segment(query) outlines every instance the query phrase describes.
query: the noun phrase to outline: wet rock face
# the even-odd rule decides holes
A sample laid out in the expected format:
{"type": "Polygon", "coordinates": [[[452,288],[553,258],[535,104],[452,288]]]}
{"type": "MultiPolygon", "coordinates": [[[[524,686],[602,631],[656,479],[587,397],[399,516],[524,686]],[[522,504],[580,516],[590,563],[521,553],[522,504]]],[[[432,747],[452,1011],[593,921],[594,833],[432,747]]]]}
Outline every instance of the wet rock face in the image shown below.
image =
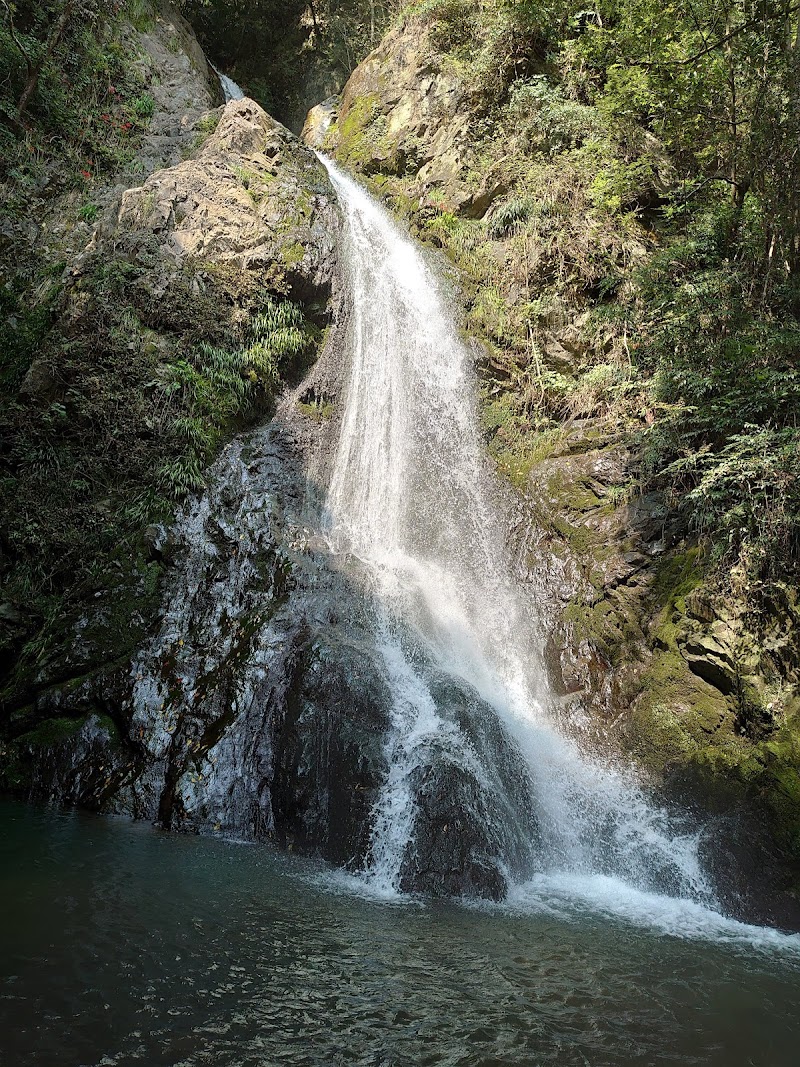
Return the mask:
{"type": "Polygon", "coordinates": [[[400,885],[405,892],[425,892],[435,896],[458,895],[499,900],[505,895],[507,884],[501,869],[498,855],[490,848],[497,843],[487,840],[485,823],[478,817],[483,797],[479,784],[451,762],[439,767],[434,763],[419,771],[414,782],[418,808],[414,842],[408,853],[402,871],[400,885]]]}
{"type": "Polygon", "coordinates": [[[167,595],[171,617],[138,663],[132,705],[134,730],[139,722],[153,763],[132,794],[151,798],[149,813],[173,828],[217,829],[251,839],[269,838],[343,862],[362,857],[367,839],[366,821],[383,772],[381,742],[386,701],[374,666],[358,646],[358,612],[348,605],[349,589],[328,569],[322,546],[308,545],[302,487],[277,427],[251,439],[247,456],[232,445],[218,470],[218,492],[208,493],[182,531],[191,552],[167,595]],[[339,624],[340,613],[354,620],[350,627],[339,624]]]}
{"type": "Polygon", "coordinates": [[[273,806],[280,843],[311,851],[323,843],[325,857],[338,865],[352,869],[362,868],[368,856],[372,808],[386,771],[383,747],[389,701],[388,688],[372,653],[341,626],[334,626],[311,637],[288,694],[278,733],[273,791],[273,806]]]}
{"type": "Polygon", "coordinates": [[[322,854],[338,864],[359,866],[369,845],[369,817],[385,772],[383,745],[390,697],[368,633],[369,607],[329,565],[323,542],[310,538],[307,522],[315,511],[315,492],[301,478],[290,435],[277,423],[229,446],[211,472],[209,490],[184,511],[172,533],[175,561],[167,584],[161,628],[126,670],[100,672],[77,687],[49,697],[73,725],[68,736],[45,738],[37,748],[34,794],[39,797],[157,821],[167,828],[225,833],[246,839],[266,840],[322,854]]]}
{"type": "MultiPolygon", "coordinates": [[[[49,713],[63,715],[64,734],[54,731],[35,746],[34,797],[150,820],[172,830],[219,833],[314,853],[353,871],[367,867],[372,857],[375,810],[388,776],[387,749],[394,695],[375,633],[380,610],[360,588],[356,575],[342,572],[320,533],[319,490],[307,481],[303,445],[307,429],[290,400],[273,424],[229,445],[210,472],[208,490],[186,508],[171,532],[155,526],[148,534],[152,551],[163,552],[169,539],[170,558],[160,626],[130,664],[96,673],[79,684],[48,693],[49,713]]],[[[409,788],[414,797],[414,826],[397,875],[397,888],[408,891],[502,899],[509,875],[529,864],[537,838],[528,777],[522,758],[491,709],[469,687],[444,674],[408,634],[445,731],[422,738],[409,788]]]]}
{"type": "Polygon", "coordinates": [[[495,713],[474,695],[455,689],[450,681],[448,694],[434,690],[440,714],[457,711],[452,721],[460,736],[470,739],[456,759],[453,747],[432,743],[410,781],[416,804],[414,832],[401,865],[399,887],[405,892],[425,892],[435,896],[451,895],[500,900],[506,895],[508,879],[529,868],[539,839],[531,803],[531,789],[520,754],[500,728],[495,713]]]}

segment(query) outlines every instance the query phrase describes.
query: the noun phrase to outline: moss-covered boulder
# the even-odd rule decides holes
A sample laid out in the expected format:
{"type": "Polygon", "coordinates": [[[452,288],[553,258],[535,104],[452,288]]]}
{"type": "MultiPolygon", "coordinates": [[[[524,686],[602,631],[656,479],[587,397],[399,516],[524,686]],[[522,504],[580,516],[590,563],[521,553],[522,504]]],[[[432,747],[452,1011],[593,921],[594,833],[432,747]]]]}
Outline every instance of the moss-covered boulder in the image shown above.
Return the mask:
{"type": "MultiPolygon", "coordinates": [[[[484,214],[495,194],[500,191],[500,185],[481,182],[476,171],[475,101],[465,80],[453,65],[447,64],[433,37],[433,28],[420,22],[391,31],[374,51],[356,68],[343,91],[337,118],[325,135],[324,146],[352,169],[368,175],[392,174],[408,178],[407,194],[418,197],[435,187],[450,210],[477,216],[484,214]]],[[[307,137],[316,128],[312,122],[306,129],[307,137]]]]}

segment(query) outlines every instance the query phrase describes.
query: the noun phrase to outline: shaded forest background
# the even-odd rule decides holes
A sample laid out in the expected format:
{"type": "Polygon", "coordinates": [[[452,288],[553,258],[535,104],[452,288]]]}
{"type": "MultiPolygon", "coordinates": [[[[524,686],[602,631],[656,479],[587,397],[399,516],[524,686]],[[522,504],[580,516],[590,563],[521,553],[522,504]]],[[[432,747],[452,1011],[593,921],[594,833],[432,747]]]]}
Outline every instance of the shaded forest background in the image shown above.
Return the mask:
{"type": "Polygon", "coordinates": [[[275,0],[183,0],[183,9],[210,55],[267,110],[296,131],[300,130],[307,111],[315,104],[339,91],[350,73],[378,41],[392,18],[403,6],[395,0],[290,0],[280,3],[275,0]]]}

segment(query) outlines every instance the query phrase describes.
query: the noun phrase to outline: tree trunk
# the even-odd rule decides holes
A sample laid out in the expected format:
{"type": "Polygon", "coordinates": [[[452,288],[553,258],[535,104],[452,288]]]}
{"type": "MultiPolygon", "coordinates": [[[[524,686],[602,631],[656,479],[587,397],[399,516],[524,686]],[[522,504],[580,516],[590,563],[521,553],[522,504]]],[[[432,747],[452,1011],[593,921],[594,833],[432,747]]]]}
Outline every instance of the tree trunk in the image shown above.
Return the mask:
{"type": "Polygon", "coordinates": [[[7,0],[1,0],[6,11],[6,15],[9,32],[12,41],[22,57],[25,63],[28,77],[30,77],[33,68],[33,64],[30,57],[17,36],[13,18],[13,13],[7,0]]]}
{"type": "Polygon", "coordinates": [[[60,40],[63,34],[76,0],[66,0],[64,7],[48,40],[45,50],[35,64],[30,68],[27,80],[19,101],[17,111],[17,119],[21,120],[31,98],[36,89],[41,71],[45,63],[49,59],[60,40]]]}

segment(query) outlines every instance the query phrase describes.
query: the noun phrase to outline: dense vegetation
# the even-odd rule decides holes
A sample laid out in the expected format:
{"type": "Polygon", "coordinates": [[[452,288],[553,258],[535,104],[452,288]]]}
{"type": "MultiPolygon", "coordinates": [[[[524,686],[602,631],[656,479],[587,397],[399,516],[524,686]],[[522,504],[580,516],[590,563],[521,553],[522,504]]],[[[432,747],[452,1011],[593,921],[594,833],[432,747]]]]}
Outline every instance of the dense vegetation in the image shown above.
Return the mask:
{"type": "Polygon", "coordinates": [[[667,486],[687,523],[729,567],[739,563],[750,578],[795,574],[800,557],[800,436],[797,425],[800,391],[800,6],[787,0],[603,0],[592,7],[573,2],[425,0],[405,6],[399,20],[427,25],[451,65],[471,87],[479,120],[477,156],[508,190],[479,225],[430,206],[422,229],[480,281],[470,318],[492,341],[513,385],[493,407],[502,429],[499,452],[511,474],[542,450],[541,435],[571,417],[612,413],[638,423],[645,485],[667,486]],[[584,330],[594,354],[574,374],[549,357],[543,337],[567,302],[590,311],[584,330]],[[508,239],[528,298],[509,302],[482,243],[487,239],[508,239]],[[497,143],[506,145],[505,158],[497,162],[497,143]]]}
{"type": "MultiPolygon", "coordinates": [[[[139,133],[152,115],[153,101],[144,84],[142,74],[126,57],[119,9],[93,0],[35,0],[23,3],[2,3],[0,13],[0,68],[4,72],[0,88],[0,185],[6,217],[17,222],[67,189],[86,194],[79,208],[87,222],[98,212],[91,198],[92,180],[114,172],[132,157],[139,133]]],[[[61,268],[58,262],[43,262],[17,254],[12,227],[6,226],[0,245],[4,269],[0,295],[0,386],[5,394],[17,388],[46,330],[61,268]]],[[[126,11],[135,21],[143,17],[144,7],[136,1],[126,11]]]]}
{"type": "MultiPolygon", "coordinates": [[[[58,223],[85,229],[87,240],[98,213],[95,188],[131,160],[154,107],[142,68],[134,66],[126,49],[124,13],[137,22],[150,10],[137,2],[122,7],[88,0],[33,0],[0,4],[0,194],[3,206],[0,252],[0,503],[4,517],[0,546],[3,610],[0,620],[0,648],[8,667],[22,644],[58,606],[57,592],[80,581],[94,565],[88,544],[118,545],[120,528],[108,519],[108,493],[99,491],[98,482],[110,485],[101,448],[87,466],[86,446],[110,435],[102,401],[119,411],[118,385],[110,372],[113,363],[74,338],[55,338],[51,330],[63,302],[65,261],[56,239],[44,235],[53,204],[60,204],[58,223]],[[70,380],[70,369],[88,361],[96,388],[91,403],[80,402],[81,416],[73,421],[77,401],[82,399],[73,382],[67,398],[44,395],[37,403],[22,395],[23,383],[34,359],[50,348],[54,366],[70,380]]],[[[104,336],[116,339],[113,350],[124,347],[114,315],[121,311],[111,296],[110,279],[98,277],[98,350],[104,336]]]]}
{"type": "MultiPolygon", "coordinates": [[[[4,72],[0,88],[0,180],[14,179],[10,187],[20,199],[58,188],[84,185],[96,174],[110,173],[130,158],[137,134],[152,114],[153,100],[144,90],[142,72],[131,63],[123,35],[123,16],[141,27],[151,16],[151,8],[142,0],[107,4],[98,0],[4,0],[0,7],[0,67],[4,72]]],[[[6,208],[18,206],[15,198],[6,208]]]]}
{"type": "Polygon", "coordinates": [[[797,419],[800,397],[800,200],[800,26],[798,5],[788,2],[689,2],[670,5],[632,0],[602,5],[586,33],[564,47],[565,73],[607,118],[620,144],[635,125],[651,131],[668,152],[675,174],[659,196],[654,222],[660,246],[643,272],[625,310],[627,324],[638,339],[636,363],[652,376],[657,417],[646,443],[649,476],[669,479],[698,532],[709,535],[730,563],[739,558],[756,575],[792,572],[800,559],[800,493],[797,419]]]}

